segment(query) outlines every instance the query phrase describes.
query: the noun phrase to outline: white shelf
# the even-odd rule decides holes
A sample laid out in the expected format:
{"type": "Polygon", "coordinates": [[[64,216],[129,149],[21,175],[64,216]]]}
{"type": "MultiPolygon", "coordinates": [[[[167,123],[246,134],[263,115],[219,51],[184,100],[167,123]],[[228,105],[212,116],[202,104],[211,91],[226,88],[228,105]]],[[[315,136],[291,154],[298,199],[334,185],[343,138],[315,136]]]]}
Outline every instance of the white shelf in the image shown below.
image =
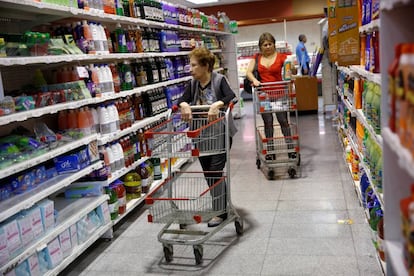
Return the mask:
{"type": "Polygon", "coordinates": [[[141,120],[135,122],[131,127],[118,131],[117,132],[98,136],[98,145],[103,145],[115,140],[119,139],[124,136],[140,129],[153,122],[155,122],[159,120],[164,117],[168,116],[169,112],[170,111],[166,111],[162,113],[151,117],[145,118],[141,120]]]}
{"type": "Polygon", "coordinates": [[[403,276],[407,276],[409,275],[407,270],[405,266],[403,254],[403,247],[402,243],[397,242],[388,240],[385,240],[385,245],[387,262],[390,263],[394,273],[393,275],[403,276]]]}
{"type": "Polygon", "coordinates": [[[365,69],[363,66],[359,65],[351,65],[350,68],[350,70],[355,72],[369,81],[371,81],[377,84],[381,85],[381,74],[379,73],[373,73],[366,70],[365,69]]]}
{"type": "MultiPolygon", "coordinates": [[[[153,57],[164,57],[183,56],[187,56],[191,51],[181,51],[177,52],[156,52],[134,53],[121,53],[99,54],[76,54],[72,55],[68,54],[67,55],[43,56],[12,57],[0,57],[0,66],[32,65],[39,64],[46,64],[78,62],[97,62],[112,61],[130,59],[137,59],[153,57]]],[[[220,53],[222,49],[215,49],[210,52],[216,53],[220,53]]]]}
{"type": "MultiPolygon", "coordinates": [[[[125,213],[117,217],[113,222],[114,225],[118,223],[127,215],[145,200],[147,194],[143,193],[141,197],[137,199],[132,199],[127,202],[126,211],[125,213]]],[[[156,180],[151,184],[151,188],[150,191],[152,191],[157,188],[160,184],[162,184],[165,179],[168,175],[168,174],[169,173],[165,172],[160,180],[156,180]]],[[[180,158],[173,167],[172,172],[176,171],[180,169],[189,159],[185,158],[180,158]]]]}
{"type": "Polygon", "coordinates": [[[10,8],[24,12],[37,13],[65,18],[70,17],[74,17],[82,19],[88,19],[101,22],[117,23],[131,25],[137,25],[151,27],[182,30],[187,31],[201,32],[205,33],[229,35],[231,33],[190,27],[168,24],[163,22],[159,22],[123,16],[101,13],[97,13],[81,9],[68,7],[59,5],[39,2],[36,2],[32,0],[19,0],[18,2],[15,0],[0,0],[2,8],[10,8]]]}
{"type": "Polygon", "coordinates": [[[64,259],[63,259],[61,263],[51,270],[50,270],[44,275],[47,276],[58,275],[58,272],[59,273],[63,270],[72,262],[78,257],[89,247],[97,240],[101,237],[109,230],[112,228],[112,224],[113,223],[109,222],[108,223],[104,225],[99,227],[92,235],[88,240],[72,249],[72,253],[64,259]]]}
{"type": "Polygon", "coordinates": [[[4,201],[0,202],[0,221],[1,222],[23,210],[27,209],[31,207],[37,202],[46,197],[58,191],[63,188],[68,186],[80,178],[87,175],[93,171],[101,168],[103,164],[99,161],[79,171],[78,172],[60,175],[41,184],[35,188],[22,194],[14,196],[4,201]]]}
{"type": "Polygon", "coordinates": [[[15,266],[23,261],[33,254],[44,249],[47,245],[50,242],[58,236],[62,232],[78,221],[83,217],[103,203],[108,199],[108,195],[103,195],[98,197],[75,199],[55,199],[55,209],[58,209],[58,216],[55,227],[46,232],[45,235],[38,239],[33,241],[17,256],[0,268],[0,272],[5,273],[9,269],[15,266]]]}
{"type": "Polygon", "coordinates": [[[193,78],[190,76],[180,78],[166,81],[158,83],[135,88],[131,90],[121,92],[96,98],[93,98],[70,102],[57,104],[31,110],[9,114],[11,115],[0,116],[0,125],[6,125],[13,122],[24,121],[31,118],[36,118],[48,114],[53,114],[63,110],[73,109],[77,109],[82,106],[102,103],[106,101],[113,100],[141,93],[148,90],[171,85],[187,81],[193,78]]]}
{"type": "Polygon", "coordinates": [[[387,127],[383,127],[382,130],[383,137],[387,144],[398,157],[398,163],[401,168],[402,169],[408,173],[413,179],[414,177],[414,163],[413,158],[409,151],[404,147],[401,145],[399,137],[394,133],[387,127]]]}
{"type": "Polygon", "coordinates": [[[104,186],[108,186],[113,182],[121,177],[132,170],[133,170],[148,159],[147,157],[143,157],[138,160],[134,162],[131,166],[127,167],[125,167],[112,173],[110,178],[107,179],[105,184],[104,185],[104,186]]]}
{"type": "Polygon", "coordinates": [[[94,134],[66,144],[62,145],[50,150],[43,154],[10,166],[4,169],[0,170],[0,174],[2,178],[4,178],[11,175],[40,164],[41,163],[53,159],[53,158],[70,151],[81,146],[89,144],[93,141],[97,140],[97,136],[98,135],[94,134]]]}
{"type": "Polygon", "coordinates": [[[36,118],[48,114],[53,114],[63,110],[73,109],[77,109],[82,106],[96,103],[95,97],[87,99],[62,103],[51,105],[45,107],[14,113],[8,115],[0,116],[0,125],[6,125],[13,122],[24,121],[31,118],[36,118]]]}

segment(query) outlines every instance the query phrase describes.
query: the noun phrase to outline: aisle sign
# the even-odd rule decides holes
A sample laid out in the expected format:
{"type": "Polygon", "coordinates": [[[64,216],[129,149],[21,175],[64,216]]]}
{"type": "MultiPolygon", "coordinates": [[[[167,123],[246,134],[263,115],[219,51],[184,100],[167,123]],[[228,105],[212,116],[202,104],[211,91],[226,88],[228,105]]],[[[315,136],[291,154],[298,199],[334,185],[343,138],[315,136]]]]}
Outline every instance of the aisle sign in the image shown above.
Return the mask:
{"type": "Polygon", "coordinates": [[[336,62],[338,58],[337,53],[338,46],[337,33],[337,24],[336,11],[337,1],[335,0],[327,0],[328,12],[328,32],[329,54],[329,58],[331,62],[336,62]]]}
{"type": "Polygon", "coordinates": [[[338,46],[337,50],[338,56],[338,65],[342,66],[351,65],[356,65],[360,64],[360,57],[359,24],[358,26],[359,18],[359,12],[358,5],[356,0],[350,1],[344,1],[339,0],[337,4],[336,14],[337,26],[337,34],[338,46]]]}

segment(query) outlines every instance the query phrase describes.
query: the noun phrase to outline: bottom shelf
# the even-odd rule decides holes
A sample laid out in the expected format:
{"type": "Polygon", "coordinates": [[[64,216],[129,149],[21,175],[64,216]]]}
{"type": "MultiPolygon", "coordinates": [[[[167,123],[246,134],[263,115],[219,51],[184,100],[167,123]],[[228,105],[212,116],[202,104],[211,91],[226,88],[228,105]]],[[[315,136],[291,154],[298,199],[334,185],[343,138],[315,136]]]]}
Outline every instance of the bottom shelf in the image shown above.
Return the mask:
{"type": "Polygon", "coordinates": [[[72,255],[67,256],[62,262],[53,269],[48,271],[45,275],[56,275],[64,269],[78,257],[89,247],[97,240],[104,235],[107,231],[111,229],[113,223],[109,222],[108,223],[98,228],[94,233],[88,240],[81,244],[76,246],[73,250],[71,254],[72,255]]]}

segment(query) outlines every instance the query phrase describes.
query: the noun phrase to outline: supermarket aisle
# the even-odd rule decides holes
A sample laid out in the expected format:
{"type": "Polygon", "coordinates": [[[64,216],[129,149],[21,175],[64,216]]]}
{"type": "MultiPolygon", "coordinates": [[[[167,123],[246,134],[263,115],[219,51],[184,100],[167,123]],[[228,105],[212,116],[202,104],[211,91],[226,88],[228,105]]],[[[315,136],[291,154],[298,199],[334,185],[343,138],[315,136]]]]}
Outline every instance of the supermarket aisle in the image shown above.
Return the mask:
{"type": "Polygon", "coordinates": [[[228,225],[204,245],[204,262],[199,266],[195,266],[192,246],[174,246],[174,260],[169,265],[165,262],[161,244],[157,240],[157,235],[162,226],[147,223],[145,209],[133,214],[116,230],[114,239],[110,242],[100,241],[86,254],[82,255],[77,263],[70,266],[62,275],[235,275],[382,275],[371,240],[372,236],[351,183],[351,178],[343,161],[343,154],[330,118],[324,118],[323,114],[299,116],[302,162],[302,178],[272,181],[268,181],[255,165],[255,141],[251,102],[247,102],[245,108],[246,117],[238,121],[239,131],[235,138],[231,154],[232,190],[232,200],[244,219],[244,236],[237,237],[233,223],[228,225]],[[352,219],[354,224],[339,224],[337,220],[352,219]]]}

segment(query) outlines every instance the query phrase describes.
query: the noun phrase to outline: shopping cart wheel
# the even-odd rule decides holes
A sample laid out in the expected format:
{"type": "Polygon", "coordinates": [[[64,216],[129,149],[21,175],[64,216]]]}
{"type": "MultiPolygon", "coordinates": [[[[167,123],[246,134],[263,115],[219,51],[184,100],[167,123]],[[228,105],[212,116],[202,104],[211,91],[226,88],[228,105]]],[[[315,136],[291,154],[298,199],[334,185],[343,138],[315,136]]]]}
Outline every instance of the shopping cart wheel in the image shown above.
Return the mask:
{"type": "Polygon", "coordinates": [[[260,159],[256,159],[256,163],[257,169],[260,169],[261,163],[260,159]]]}
{"type": "Polygon", "coordinates": [[[202,245],[194,245],[193,248],[195,259],[197,265],[200,264],[201,264],[203,255],[203,249],[202,245]]]}
{"type": "Polygon", "coordinates": [[[235,221],[235,226],[236,232],[238,235],[242,235],[243,233],[243,220],[241,218],[237,218],[235,221]]]}
{"type": "Polygon", "coordinates": [[[294,178],[296,175],[296,170],[293,168],[289,168],[288,173],[291,178],[294,178]]]}
{"type": "Polygon", "coordinates": [[[273,180],[275,176],[275,172],[273,170],[269,170],[268,173],[268,178],[272,180],[273,180]]]}
{"type": "Polygon", "coordinates": [[[168,261],[168,263],[172,261],[173,257],[173,246],[169,244],[164,244],[163,246],[164,256],[167,263],[168,261]]]}

